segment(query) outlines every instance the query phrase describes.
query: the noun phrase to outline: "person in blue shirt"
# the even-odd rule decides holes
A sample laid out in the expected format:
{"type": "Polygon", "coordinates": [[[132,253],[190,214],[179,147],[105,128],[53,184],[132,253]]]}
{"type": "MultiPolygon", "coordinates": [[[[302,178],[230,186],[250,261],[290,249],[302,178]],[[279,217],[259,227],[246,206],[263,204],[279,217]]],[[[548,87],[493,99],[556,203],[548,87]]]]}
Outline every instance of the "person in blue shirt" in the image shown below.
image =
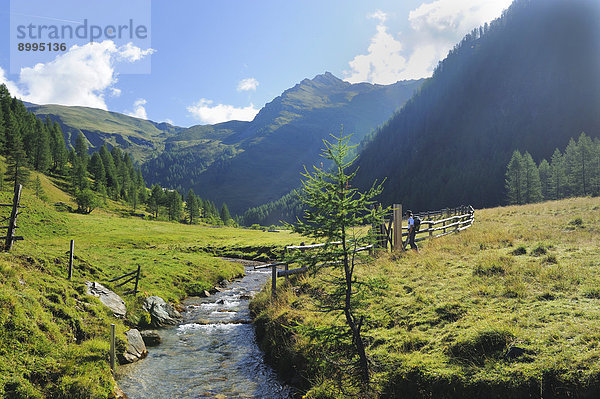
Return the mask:
{"type": "Polygon", "coordinates": [[[408,210],[407,212],[408,220],[408,237],[406,242],[404,246],[406,247],[409,243],[411,245],[411,249],[418,251],[418,247],[415,242],[415,237],[416,233],[415,224],[412,211],[408,210]]]}

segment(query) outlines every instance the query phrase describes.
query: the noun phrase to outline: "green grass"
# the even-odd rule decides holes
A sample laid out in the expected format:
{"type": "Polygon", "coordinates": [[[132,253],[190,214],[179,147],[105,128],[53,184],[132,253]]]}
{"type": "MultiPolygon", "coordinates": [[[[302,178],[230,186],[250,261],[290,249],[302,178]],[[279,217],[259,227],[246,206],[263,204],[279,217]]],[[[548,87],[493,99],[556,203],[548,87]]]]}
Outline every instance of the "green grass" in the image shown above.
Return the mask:
{"type": "MultiPolygon", "coordinates": [[[[17,234],[25,237],[24,241],[17,241],[10,253],[0,252],[0,397],[17,398],[107,398],[113,396],[114,382],[108,366],[109,330],[111,322],[117,325],[118,346],[124,346],[123,332],[144,323],[147,315],[140,310],[144,297],[158,295],[176,304],[188,295],[212,289],[217,283],[243,274],[243,267],[238,263],[222,260],[219,255],[263,259],[275,256],[285,245],[299,242],[299,238],[286,232],[274,233],[253,230],[150,221],[134,217],[123,217],[131,212],[126,206],[112,201],[88,215],[57,211],[57,203],[74,206],[71,197],[56,187],[62,184],[61,180],[39,176],[47,200],[36,198],[31,189],[25,188],[22,197],[23,212],[19,217],[17,234]],[[128,314],[124,320],[118,320],[96,299],[85,294],[85,281],[97,281],[115,290],[127,302],[128,314]],[[123,294],[132,285],[118,288],[107,280],[136,269],[141,266],[140,292],[136,296],[123,294]],[[75,240],[74,276],[72,281],[67,280],[69,242],[75,240]]],[[[4,191],[0,193],[0,203],[12,203],[12,192],[4,191]]],[[[3,208],[2,215],[8,214],[8,208],[3,208]]]]}
{"type": "MultiPolygon", "coordinates": [[[[600,392],[600,333],[597,326],[600,316],[599,290],[600,284],[600,206],[597,198],[578,198],[524,206],[477,210],[475,225],[466,231],[423,243],[420,253],[380,254],[374,263],[362,265],[358,272],[359,279],[380,278],[388,287],[385,291],[368,293],[362,313],[368,318],[363,330],[372,364],[375,397],[438,398],[483,397],[501,398],[558,397],[596,397],[600,392]]],[[[353,391],[347,386],[340,390],[330,364],[325,361],[328,341],[311,336],[310,331],[324,331],[327,327],[343,325],[343,320],[316,311],[310,296],[322,290],[321,275],[300,277],[296,282],[297,288],[282,287],[277,305],[269,306],[269,292],[264,292],[252,303],[263,345],[276,364],[278,353],[299,360],[295,366],[306,380],[307,397],[352,397],[353,391]],[[275,346],[275,337],[285,334],[288,345],[284,348],[275,346]]]]}

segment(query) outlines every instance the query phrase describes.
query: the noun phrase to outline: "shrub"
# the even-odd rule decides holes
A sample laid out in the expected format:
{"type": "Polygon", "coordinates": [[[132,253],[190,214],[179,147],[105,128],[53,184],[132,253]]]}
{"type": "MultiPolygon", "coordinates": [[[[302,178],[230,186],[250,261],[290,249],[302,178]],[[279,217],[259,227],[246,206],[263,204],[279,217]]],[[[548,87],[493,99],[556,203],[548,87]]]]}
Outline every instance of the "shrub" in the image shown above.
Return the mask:
{"type": "Polygon", "coordinates": [[[473,273],[478,276],[485,276],[504,275],[506,271],[501,265],[491,264],[493,265],[477,265],[474,270],[473,273]]]}
{"type": "Polygon", "coordinates": [[[511,341],[515,339],[514,335],[510,331],[503,329],[489,328],[478,332],[471,336],[458,340],[448,348],[448,354],[452,357],[462,362],[471,362],[481,364],[488,358],[500,358],[503,353],[507,348],[511,341]]]}
{"type": "Polygon", "coordinates": [[[518,256],[521,255],[525,255],[527,252],[527,250],[525,246],[522,245],[516,248],[516,249],[512,251],[512,255],[518,256]]]}
{"type": "Polygon", "coordinates": [[[531,253],[532,256],[538,256],[545,255],[547,252],[547,250],[545,246],[541,244],[537,246],[531,253]]]}

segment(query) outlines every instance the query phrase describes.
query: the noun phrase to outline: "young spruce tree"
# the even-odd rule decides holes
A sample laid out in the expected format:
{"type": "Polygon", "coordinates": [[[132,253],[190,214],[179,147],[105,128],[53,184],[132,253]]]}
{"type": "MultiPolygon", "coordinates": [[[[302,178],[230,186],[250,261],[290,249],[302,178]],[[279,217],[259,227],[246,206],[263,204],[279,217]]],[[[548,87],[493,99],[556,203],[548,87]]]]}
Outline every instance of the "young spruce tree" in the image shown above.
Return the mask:
{"type": "MultiPolygon", "coordinates": [[[[332,137],[336,139],[333,143],[326,141],[322,156],[333,164],[330,170],[327,166],[313,167],[312,173],[305,169],[303,185],[300,195],[305,211],[304,218],[292,227],[294,231],[327,244],[313,251],[293,251],[286,256],[287,263],[297,263],[308,267],[313,273],[324,268],[332,268],[333,272],[327,274],[325,293],[314,300],[316,304],[322,311],[343,315],[346,327],[337,327],[326,333],[328,344],[338,348],[347,348],[351,374],[357,376],[361,382],[360,387],[363,391],[367,390],[370,377],[369,364],[361,331],[368,314],[360,307],[360,297],[373,288],[367,281],[358,281],[354,268],[369,260],[366,256],[359,254],[356,249],[371,242],[371,237],[361,229],[354,227],[367,225],[383,217],[384,210],[373,211],[374,198],[382,192],[382,184],[375,183],[367,192],[361,193],[350,184],[357,171],[347,172],[356,158],[347,160],[353,147],[348,145],[349,137],[332,137]],[[351,342],[347,343],[349,337],[351,342]]],[[[344,362],[332,362],[338,365],[344,362]]]]}

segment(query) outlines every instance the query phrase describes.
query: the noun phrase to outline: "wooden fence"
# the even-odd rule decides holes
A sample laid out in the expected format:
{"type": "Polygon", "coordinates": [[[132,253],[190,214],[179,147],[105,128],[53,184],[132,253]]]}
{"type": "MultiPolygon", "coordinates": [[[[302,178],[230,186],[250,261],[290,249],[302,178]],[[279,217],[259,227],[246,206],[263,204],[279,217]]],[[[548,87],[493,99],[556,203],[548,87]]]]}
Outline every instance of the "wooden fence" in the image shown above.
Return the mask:
{"type": "MultiPolygon", "coordinates": [[[[474,218],[474,210],[472,206],[461,206],[454,208],[446,208],[441,210],[416,213],[412,217],[421,219],[421,225],[420,229],[415,236],[415,243],[430,238],[435,238],[460,231],[464,230],[472,225],[474,218]]],[[[405,243],[402,237],[408,237],[408,225],[402,227],[402,205],[396,203],[393,207],[393,216],[389,221],[383,220],[380,224],[372,226],[379,239],[375,241],[378,248],[389,248],[393,250],[397,248],[404,249],[405,243]]]]}
{"type": "Polygon", "coordinates": [[[124,293],[127,294],[137,294],[138,290],[138,286],[141,268],[140,264],[139,266],[138,264],[137,270],[134,271],[115,278],[110,280],[109,281],[109,282],[113,282],[117,281],[126,277],[130,277],[128,279],[116,285],[116,287],[120,287],[135,280],[134,287],[133,289],[126,292],[124,293]]]}
{"type": "Polygon", "coordinates": [[[10,216],[2,219],[2,221],[8,221],[8,226],[0,227],[7,230],[6,236],[1,238],[5,240],[4,251],[10,251],[14,242],[18,240],[23,240],[23,236],[16,236],[15,234],[18,227],[16,223],[17,223],[17,218],[20,213],[19,211],[22,188],[20,184],[15,187],[15,190],[12,204],[0,204],[0,206],[5,207],[11,207],[12,209],[10,216]]]}
{"type": "MultiPolygon", "coordinates": [[[[455,208],[448,208],[437,211],[423,212],[414,214],[413,217],[421,218],[421,227],[415,238],[415,242],[421,241],[431,238],[435,238],[458,232],[471,227],[474,221],[474,209],[470,206],[462,206],[455,208]],[[422,228],[427,225],[426,229],[422,228]]],[[[384,248],[397,249],[404,250],[405,246],[402,237],[408,237],[408,226],[402,226],[402,205],[396,204],[392,207],[393,215],[389,221],[384,220],[379,224],[372,227],[379,237],[375,245],[369,245],[354,249],[353,252],[368,251],[372,255],[374,248],[384,248]]],[[[253,267],[257,269],[272,268],[272,285],[271,290],[272,302],[276,299],[277,278],[308,272],[308,267],[300,267],[289,270],[289,264],[285,262],[277,262],[253,267]],[[277,269],[282,266],[284,270],[277,269]]],[[[340,245],[342,241],[307,245],[285,246],[286,253],[293,250],[307,251],[329,245],[340,245]]]]}

